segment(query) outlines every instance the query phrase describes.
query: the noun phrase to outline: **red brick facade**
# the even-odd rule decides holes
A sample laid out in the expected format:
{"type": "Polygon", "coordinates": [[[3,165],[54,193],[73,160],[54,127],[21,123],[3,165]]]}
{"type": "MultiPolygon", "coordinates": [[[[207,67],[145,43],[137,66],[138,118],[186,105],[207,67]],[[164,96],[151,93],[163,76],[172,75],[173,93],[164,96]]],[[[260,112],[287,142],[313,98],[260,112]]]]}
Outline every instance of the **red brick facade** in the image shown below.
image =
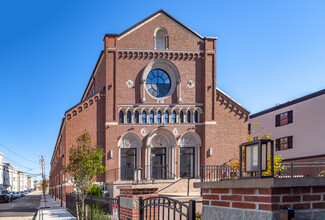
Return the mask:
{"type": "Polygon", "coordinates": [[[267,178],[257,179],[251,178],[228,181],[206,182],[196,183],[195,186],[202,189],[203,205],[203,218],[210,219],[209,216],[216,215],[215,219],[227,216],[231,219],[237,219],[241,217],[244,219],[279,219],[281,209],[288,208],[294,209],[295,217],[303,219],[324,219],[325,213],[325,189],[323,179],[319,177],[313,178],[267,178]]]}
{"type": "Polygon", "coordinates": [[[107,184],[121,181],[120,167],[121,163],[121,148],[133,147],[137,148],[137,165],[142,167],[141,178],[146,179],[151,179],[150,162],[151,154],[150,149],[157,147],[157,142],[166,147],[166,156],[167,172],[172,173],[174,179],[180,178],[180,147],[195,147],[194,177],[199,177],[199,164],[222,164],[228,161],[236,155],[238,145],[244,141],[247,130],[247,121],[249,112],[225,94],[216,88],[216,38],[204,38],[197,34],[163,11],[159,11],[119,35],[107,34],[104,38],[104,49],[101,53],[93,73],[80,103],[68,110],[65,114],[51,161],[50,184],[50,193],[58,196],[62,185],[63,192],[72,191],[70,175],[61,173],[61,166],[68,164],[69,148],[85,128],[91,135],[93,145],[101,145],[105,151],[103,162],[108,170],[95,181],[107,184]],[[155,69],[163,69],[169,74],[171,83],[170,95],[160,98],[156,98],[147,91],[145,79],[147,72],[155,69]],[[165,30],[165,49],[156,49],[158,39],[155,33],[160,29],[165,30]],[[169,123],[157,123],[158,111],[169,111],[169,123]],[[119,118],[120,110],[125,114],[132,111],[132,123],[127,123],[127,115],[124,116],[124,123],[120,123],[119,118]],[[147,123],[142,123],[142,112],[147,111],[147,123]],[[155,115],[155,123],[149,123],[151,110],[155,115]],[[138,124],[134,119],[136,110],[140,115],[138,124]],[[180,115],[182,111],[185,115],[184,122],[180,123],[180,115]],[[174,111],[176,116],[175,123],[172,123],[174,111]],[[210,148],[212,148],[212,155],[207,154],[210,148]],[[187,121],[188,111],[191,118],[187,121]],[[198,117],[194,118],[197,111],[198,117]]]}
{"type": "Polygon", "coordinates": [[[277,210],[288,207],[296,210],[305,209],[325,209],[325,202],[324,197],[325,187],[297,187],[275,188],[269,188],[247,189],[239,188],[241,189],[203,189],[203,201],[204,205],[217,206],[221,206],[237,208],[249,209],[266,210],[266,211],[277,210]]]}

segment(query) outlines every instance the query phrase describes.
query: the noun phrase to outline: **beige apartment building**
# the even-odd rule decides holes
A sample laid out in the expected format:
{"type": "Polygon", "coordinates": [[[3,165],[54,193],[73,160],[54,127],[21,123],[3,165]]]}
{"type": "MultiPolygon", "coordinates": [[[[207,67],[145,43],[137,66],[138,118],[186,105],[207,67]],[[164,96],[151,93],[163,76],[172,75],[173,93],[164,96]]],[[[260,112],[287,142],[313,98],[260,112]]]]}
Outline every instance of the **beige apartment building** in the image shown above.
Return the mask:
{"type": "Polygon", "coordinates": [[[324,140],[325,124],[325,118],[324,114],[325,110],[325,89],[290,101],[283,104],[279,104],[271,108],[251,115],[250,118],[248,127],[249,133],[254,136],[260,134],[252,131],[257,129],[253,124],[257,121],[259,126],[265,128],[259,133],[263,134],[264,134],[271,130],[270,138],[276,140],[275,149],[275,155],[280,155],[286,161],[316,161],[325,160],[325,144],[324,140]]]}

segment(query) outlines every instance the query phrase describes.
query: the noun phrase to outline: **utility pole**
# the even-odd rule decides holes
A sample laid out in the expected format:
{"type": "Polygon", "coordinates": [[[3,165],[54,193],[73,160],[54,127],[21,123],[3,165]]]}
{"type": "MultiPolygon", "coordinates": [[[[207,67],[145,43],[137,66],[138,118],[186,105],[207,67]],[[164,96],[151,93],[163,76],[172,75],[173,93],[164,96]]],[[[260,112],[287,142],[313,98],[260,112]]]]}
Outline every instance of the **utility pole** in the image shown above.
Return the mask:
{"type": "Polygon", "coordinates": [[[41,157],[40,161],[42,165],[42,178],[44,181],[45,177],[45,169],[44,160],[45,162],[43,155],[41,155],[41,157]]]}
{"type": "Polygon", "coordinates": [[[46,201],[45,192],[46,188],[45,177],[45,166],[44,162],[45,162],[43,155],[41,155],[40,163],[42,164],[42,185],[41,183],[42,189],[44,196],[45,208],[46,206],[46,201]]]}

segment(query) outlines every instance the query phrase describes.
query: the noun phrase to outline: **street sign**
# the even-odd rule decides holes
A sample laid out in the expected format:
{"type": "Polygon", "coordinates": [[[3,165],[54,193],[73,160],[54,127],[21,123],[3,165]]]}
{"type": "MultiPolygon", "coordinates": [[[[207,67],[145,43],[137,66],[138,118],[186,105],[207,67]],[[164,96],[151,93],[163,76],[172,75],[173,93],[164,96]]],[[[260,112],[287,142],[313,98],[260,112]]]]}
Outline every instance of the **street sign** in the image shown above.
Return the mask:
{"type": "Polygon", "coordinates": [[[113,206],[113,220],[118,220],[118,205],[116,204],[111,205],[113,206]]]}

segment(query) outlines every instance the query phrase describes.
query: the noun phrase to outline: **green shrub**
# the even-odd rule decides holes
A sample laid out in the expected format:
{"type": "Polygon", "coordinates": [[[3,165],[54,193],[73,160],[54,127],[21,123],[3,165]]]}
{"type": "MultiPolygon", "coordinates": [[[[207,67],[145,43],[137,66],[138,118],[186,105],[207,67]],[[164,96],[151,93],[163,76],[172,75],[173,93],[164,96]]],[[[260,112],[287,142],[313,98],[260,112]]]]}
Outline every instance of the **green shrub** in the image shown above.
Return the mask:
{"type": "Polygon", "coordinates": [[[103,195],[102,190],[102,186],[100,185],[93,184],[89,192],[89,195],[97,196],[101,196],[103,195]]]}
{"type": "MultiPolygon", "coordinates": [[[[106,214],[105,213],[101,208],[96,205],[94,206],[93,207],[93,219],[98,220],[112,220],[112,217],[110,215],[106,214]]],[[[88,219],[90,220],[91,218],[91,210],[89,206],[88,207],[88,219]]]]}

